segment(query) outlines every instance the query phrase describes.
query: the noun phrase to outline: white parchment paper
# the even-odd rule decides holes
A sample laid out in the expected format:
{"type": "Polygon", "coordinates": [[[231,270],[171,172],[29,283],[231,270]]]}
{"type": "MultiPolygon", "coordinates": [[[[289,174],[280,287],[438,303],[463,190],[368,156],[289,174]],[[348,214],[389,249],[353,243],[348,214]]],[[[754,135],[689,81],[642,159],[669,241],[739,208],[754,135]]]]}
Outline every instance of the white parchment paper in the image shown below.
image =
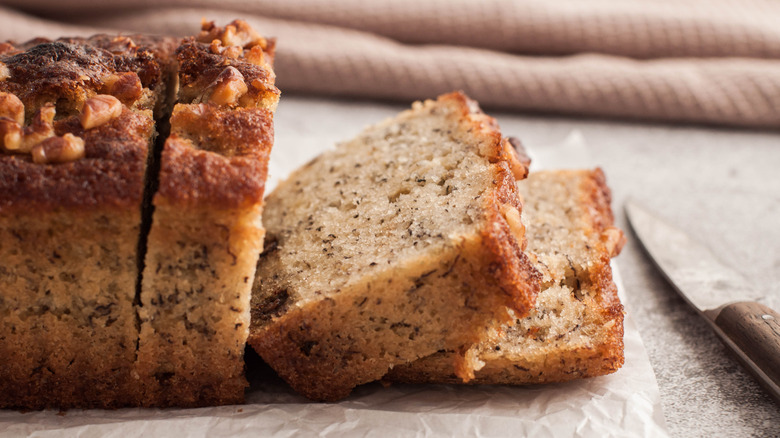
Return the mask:
{"type": "MultiPolygon", "coordinates": [[[[253,381],[245,405],[195,409],[143,409],[46,411],[22,413],[17,411],[0,410],[0,436],[77,437],[212,437],[305,436],[350,437],[425,436],[447,437],[458,436],[491,437],[520,436],[547,437],[662,437],[667,436],[656,379],[629,308],[625,323],[625,365],[616,374],[567,383],[529,387],[433,385],[394,385],[387,387],[374,383],[357,388],[349,398],[338,403],[313,403],[297,395],[278,378],[253,381]]],[[[271,161],[272,184],[329,144],[318,140],[334,135],[332,130],[319,132],[317,126],[296,130],[295,116],[279,120],[284,113],[280,111],[277,121],[277,141],[271,161]]],[[[566,156],[581,163],[587,149],[581,135],[574,133],[563,142],[531,155],[548,167],[554,167],[555,156],[566,156]]],[[[620,294],[624,297],[629,291],[624,291],[616,265],[614,270],[620,294]]],[[[391,115],[373,108],[368,116],[391,115]]]]}
{"type": "MultiPolygon", "coordinates": [[[[625,365],[616,374],[573,382],[531,387],[435,385],[393,385],[386,388],[377,383],[360,387],[346,400],[336,403],[313,403],[295,394],[279,379],[253,383],[247,397],[247,405],[196,409],[122,409],[113,411],[95,410],[46,411],[23,413],[15,411],[0,411],[0,435],[9,436],[63,437],[212,437],[313,436],[346,437],[429,436],[443,437],[462,436],[485,437],[525,436],[542,437],[667,437],[655,376],[629,310],[625,323],[625,365]]],[[[625,292],[615,269],[619,290],[625,292]]]]}

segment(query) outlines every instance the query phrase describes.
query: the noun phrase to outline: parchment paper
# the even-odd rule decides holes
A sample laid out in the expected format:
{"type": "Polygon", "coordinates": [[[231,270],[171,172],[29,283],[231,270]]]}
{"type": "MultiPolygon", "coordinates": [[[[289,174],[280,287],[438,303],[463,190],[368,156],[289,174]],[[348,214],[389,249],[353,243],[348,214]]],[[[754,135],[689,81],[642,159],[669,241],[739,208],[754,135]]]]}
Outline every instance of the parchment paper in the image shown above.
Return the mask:
{"type": "MultiPolygon", "coordinates": [[[[559,437],[575,436],[596,437],[667,437],[656,379],[629,307],[625,322],[625,366],[612,375],[566,383],[529,387],[430,385],[394,385],[387,387],[374,383],[357,388],[349,398],[338,403],[313,403],[297,395],[276,377],[252,381],[245,405],[195,409],[144,409],[47,411],[24,413],[0,409],[0,436],[77,437],[186,437],[331,436],[335,437],[442,436],[505,437],[510,436],[559,437]]],[[[339,135],[325,123],[301,128],[295,111],[280,111],[277,126],[277,142],[271,160],[272,184],[329,145],[328,138],[339,135]]],[[[537,167],[571,167],[588,164],[586,144],[582,136],[575,132],[560,144],[530,150],[537,167]]],[[[364,111],[357,108],[362,116],[378,121],[395,110],[364,111]]],[[[623,303],[627,294],[620,281],[618,269],[614,265],[614,272],[623,303]]],[[[351,126],[343,130],[359,131],[361,116],[351,126]]]]}

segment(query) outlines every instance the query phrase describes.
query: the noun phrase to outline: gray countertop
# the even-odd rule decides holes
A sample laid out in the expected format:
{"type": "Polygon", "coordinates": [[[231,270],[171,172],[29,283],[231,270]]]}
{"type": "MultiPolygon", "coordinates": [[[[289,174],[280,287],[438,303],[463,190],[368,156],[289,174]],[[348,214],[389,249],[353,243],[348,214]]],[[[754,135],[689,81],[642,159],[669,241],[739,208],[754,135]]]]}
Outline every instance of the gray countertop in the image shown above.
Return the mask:
{"type": "MultiPolygon", "coordinates": [[[[622,208],[627,197],[636,199],[709,246],[722,262],[743,274],[749,283],[764,290],[763,303],[780,311],[780,133],[694,127],[634,124],[609,121],[530,116],[486,111],[497,118],[504,134],[518,136],[530,151],[549,158],[574,131],[581,134],[590,156],[588,162],[603,168],[613,192],[613,207],[618,225],[627,232],[628,244],[617,260],[628,296],[626,306],[638,326],[658,381],[665,417],[672,437],[713,436],[745,436],[780,437],[780,405],[774,403],[727,352],[706,324],[669,286],[642,251],[627,223],[622,208]]],[[[347,101],[285,96],[276,117],[277,147],[301,148],[300,165],[311,157],[306,151],[349,138],[366,126],[404,109],[405,105],[347,101]]],[[[547,168],[572,166],[562,158],[560,163],[545,161],[547,168]]],[[[280,176],[271,174],[271,184],[280,176]]]]}

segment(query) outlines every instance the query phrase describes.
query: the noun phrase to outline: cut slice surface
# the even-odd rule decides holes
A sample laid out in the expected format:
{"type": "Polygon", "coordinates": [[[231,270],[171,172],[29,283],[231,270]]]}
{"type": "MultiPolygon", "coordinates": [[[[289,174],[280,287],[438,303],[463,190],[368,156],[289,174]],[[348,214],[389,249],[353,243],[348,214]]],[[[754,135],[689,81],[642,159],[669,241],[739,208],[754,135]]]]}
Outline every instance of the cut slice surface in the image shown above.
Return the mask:
{"type": "MultiPolygon", "coordinates": [[[[346,396],[354,386],[380,378],[392,366],[422,357],[443,348],[464,349],[478,340],[476,328],[491,326],[508,319],[507,305],[524,315],[531,306],[538,287],[538,275],[522,252],[524,240],[514,174],[524,174],[524,169],[511,169],[512,158],[493,120],[480,112],[463,94],[453,93],[415,106],[395,118],[369,128],[353,140],[323,154],[294,173],[266,199],[267,250],[261,256],[253,288],[251,346],[298,391],[313,399],[332,400],[346,396]]],[[[457,360],[465,373],[470,373],[466,360],[457,360]]]]}

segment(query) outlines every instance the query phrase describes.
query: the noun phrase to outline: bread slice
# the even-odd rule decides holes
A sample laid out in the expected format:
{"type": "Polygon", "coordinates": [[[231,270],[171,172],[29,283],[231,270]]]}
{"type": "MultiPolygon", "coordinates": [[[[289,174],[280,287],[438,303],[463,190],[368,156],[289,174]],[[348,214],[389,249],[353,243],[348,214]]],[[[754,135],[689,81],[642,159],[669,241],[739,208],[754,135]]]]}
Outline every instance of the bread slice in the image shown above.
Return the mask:
{"type": "Polygon", "coordinates": [[[165,60],[150,54],[165,52],[167,39],[150,39],[114,54],[87,41],[38,41],[17,47],[3,43],[0,56],[0,121],[3,131],[0,156],[0,293],[0,407],[42,408],[49,407],[115,407],[136,404],[144,397],[133,371],[138,333],[134,303],[138,270],[136,258],[146,166],[154,133],[152,110],[164,93],[165,60]]]}
{"type": "Polygon", "coordinates": [[[158,190],[154,197],[154,213],[148,239],[140,298],[139,314],[141,325],[137,372],[147,385],[145,406],[202,406],[243,402],[245,386],[243,355],[249,328],[249,294],[264,236],[261,222],[262,202],[270,150],[273,143],[273,111],[279,96],[272,69],[273,42],[259,36],[243,22],[237,21],[221,29],[208,22],[199,36],[185,40],[177,50],[181,90],[170,121],[171,131],[162,151],[158,190]]]}
{"type": "Polygon", "coordinates": [[[539,275],[523,253],[524,235],[514,173],[521,177],[526,174],[509,143],[503,140],[495,122],[461,93],[453,93],[419,104],[394,118],[368,128],[354,139],[322,154],[293,174],[267,197],[263,222],[267,229],[266,251],[261,255],[252,291],[252,324],[249,343],[295,390],[314,400],[335,400],[347,396],[354,386],[381,378],[393,366],[421,358],[446,348],[458,352],[450,363],[464,373],[470,372],[466,351],[487,328],[510,320],[509,307],[522,316],[528,312],[539,289],[539,275]]]}
{"type": "MultiPolygon", "coordinates": [[[[613,373],[623,365],[623,312],[611,274],[610,259],[619,253],[624,241],[623,233],[613,226],[613,218],[610,206],[610,193],[601,170],[531,172],[528,179],[518,184],[524,199],[523,219],[527,227],[528,253],[543,276],[543,289],[529,315],[491,334],[491,339],[479,344],[477,357],[485,364],[469,383],[498,384],[522,384],[558,382],[613,373]]],[[[420,383],[463,383],[451,365],[453,352],[443,351],[426,358],[394,368],[385,380],[420,383]]]]}

